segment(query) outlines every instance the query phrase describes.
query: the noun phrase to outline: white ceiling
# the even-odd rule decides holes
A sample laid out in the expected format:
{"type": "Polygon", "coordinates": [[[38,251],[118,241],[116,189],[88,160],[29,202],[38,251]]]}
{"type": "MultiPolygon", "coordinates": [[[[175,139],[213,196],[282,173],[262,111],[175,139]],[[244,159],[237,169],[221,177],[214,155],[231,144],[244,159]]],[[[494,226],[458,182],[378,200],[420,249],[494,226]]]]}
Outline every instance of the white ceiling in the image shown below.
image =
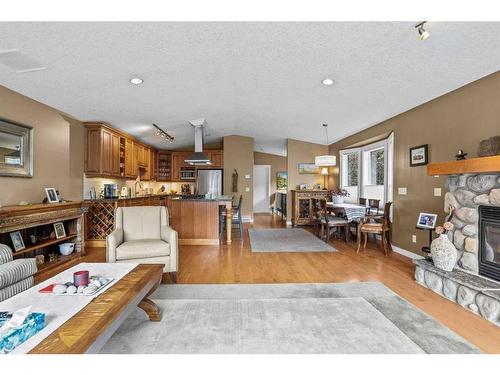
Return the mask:
{"type": "Polygon", "coordinates": [[[255,150],[280,154],[286,152],[285,139],[290,138],[326,144],[322,123],[329,123],[330,143],[382,121],[500,69],[500,23],[446,22],[429,22],[427,28],[432,34],[425,42],[420,41],[414,28],[416,22],[236,23],[4,23],[0,24],[0,50],[17,49],[47,69],[28,73],[15,73],[14,69],[0,64],[0,84],[68,113],[82,120],[103,120],[161,148],[179,147],[193,144],[193,130],[188,124],[189,120],[205,117],[208,121],[206,143],[226,135],[237,134],[255,137],[255,150]],[[161,143],[150,125],[154,121],[177,139],[173,144],[161,143]],[[128,79],[137,75],[145,80],[141,86],[132,86],[128,79]],[[327,76],[336,80],[333,87],[324,86],[319,82],[327,76]]]}

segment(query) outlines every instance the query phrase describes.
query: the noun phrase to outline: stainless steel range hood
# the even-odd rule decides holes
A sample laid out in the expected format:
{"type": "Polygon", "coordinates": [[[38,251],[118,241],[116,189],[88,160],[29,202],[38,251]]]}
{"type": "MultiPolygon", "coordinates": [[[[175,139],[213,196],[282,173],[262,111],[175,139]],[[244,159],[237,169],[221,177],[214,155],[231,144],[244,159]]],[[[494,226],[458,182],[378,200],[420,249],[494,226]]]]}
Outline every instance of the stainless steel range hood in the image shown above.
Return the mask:
{"type": "Polygon", "coordinates": [[[187,163],[191,165],[212,165],[211,160],[207,156],[207,155],[203,153],[203,140],[204,136],[203,131],[203,127],[206,123],[205,118],[190,121],[190,124],[194,127],[195,143],[195,152],[190,155],[185,161],[187,163]]]}

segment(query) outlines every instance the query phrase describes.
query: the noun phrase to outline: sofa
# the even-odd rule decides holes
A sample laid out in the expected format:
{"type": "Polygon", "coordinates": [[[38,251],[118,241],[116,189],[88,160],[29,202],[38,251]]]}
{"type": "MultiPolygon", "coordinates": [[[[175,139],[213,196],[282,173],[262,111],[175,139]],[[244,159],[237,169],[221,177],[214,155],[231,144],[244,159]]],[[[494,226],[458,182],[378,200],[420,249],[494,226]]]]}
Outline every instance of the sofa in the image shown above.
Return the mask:
{"type": "Polygon", "coordinates": [[[113,232],[106,237],[106,258],[107,262],[115,262],[151,264],[164,264],[164,273],[171,273],[173,280],[175,281],[178,268],[178,233],[169,226],[169,219],[167,207],[161,206],[137,206],[135,207],[119,207],[115,209],[114,228],[113,232]]]}
{"type": "Polygon", "coordinates": [[[13,253],[10,247],[4,244],[0,244],[0,302],[5,300],[33,286],[34,284],[34,279],[33,275],[37,272],[37,267],[35,258],[13,259],[13,253]]]}

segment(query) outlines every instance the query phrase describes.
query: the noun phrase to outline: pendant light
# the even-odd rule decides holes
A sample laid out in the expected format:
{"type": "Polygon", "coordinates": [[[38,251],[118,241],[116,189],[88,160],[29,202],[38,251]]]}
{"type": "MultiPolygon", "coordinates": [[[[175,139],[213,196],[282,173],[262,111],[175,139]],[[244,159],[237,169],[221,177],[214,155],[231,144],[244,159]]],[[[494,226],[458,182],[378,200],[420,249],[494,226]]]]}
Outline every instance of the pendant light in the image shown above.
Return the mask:
{"type": "MultiPolygon", "coordinates": [[[[324,167],[335,166],[336,164],[336,156],[334,155],[321,155],[315,157],[315,165],[319,167],[324,167]]],[[[327,145],[329,144],[328,135],[328,124],[325,124],[321,125],[325,128],[326,136],[326,141],[327,145]]]]}

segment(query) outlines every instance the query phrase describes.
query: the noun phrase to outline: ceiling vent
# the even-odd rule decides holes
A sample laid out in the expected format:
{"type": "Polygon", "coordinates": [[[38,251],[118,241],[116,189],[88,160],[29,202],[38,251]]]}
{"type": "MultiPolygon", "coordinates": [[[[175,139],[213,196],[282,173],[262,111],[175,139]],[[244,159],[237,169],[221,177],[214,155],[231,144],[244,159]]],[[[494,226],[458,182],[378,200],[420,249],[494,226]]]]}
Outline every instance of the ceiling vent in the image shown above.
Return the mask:
{"type": "Polygon", "coordinates": [[[32,58],[22,53],[16,49],[6,50],[0,51],[0,63],[6,66],[11,69],[16,73],[23,73],[40,71],[46,69],[46,67],[42,66],[39,62],[32,58]]]}
{"type": "Polygon", "coordinates": [[[203,132],[203,128],[206,123],[205,118],[200,118],[202,119],[193,120],[189,122],[194,128],[195,142],[195,152],[190,155],[185,161],[187,163],[191,165],[212,165],[211,160],[207,156],[207,155],[203,153],[203,140],[204,136],[203,132]]]}

